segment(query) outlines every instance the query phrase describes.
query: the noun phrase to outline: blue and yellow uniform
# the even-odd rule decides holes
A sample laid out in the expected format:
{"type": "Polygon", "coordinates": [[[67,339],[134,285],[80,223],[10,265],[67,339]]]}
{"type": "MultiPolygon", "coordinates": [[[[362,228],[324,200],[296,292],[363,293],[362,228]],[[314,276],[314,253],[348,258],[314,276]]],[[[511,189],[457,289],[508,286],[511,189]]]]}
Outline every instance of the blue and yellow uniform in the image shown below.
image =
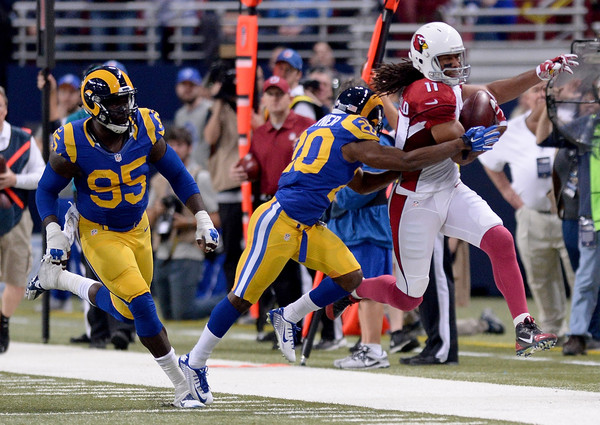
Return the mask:
{"type": "Polygon", "coordinates": [[[145,212],[148,202],[148,192],[147,187],[149,171],[148,157],[153,146],[165,133],[158,112],[140,107],[133,118],[133,132],[119,152],[113,153],[102,147],[87,130],[86,122],[92,118],[81,119],[65,125],[54,133],[52,148],[56,153],[77,166],[81,173],[74,181],[77,192],[77,207],[80,213],[79,232],[84,253],[93,270],[110,292],[113,305],[121,315],[130,319],[134,318],[124,302],[128,303],[134,298],[149,291],[153,267],[149,223],[145,212]]]}
{"type": "Polygon", "coordinates": [[[237,268],[234,294],[254,304],[263,292],[273,281],[290,258],[334,278],[360,269],[360,265],[342,241],[332,232],[318,221],[339,190],[349,183],[357,169],[362,166],[361,162],[348,162],[343,158],[342,147],[348,143],[380,139],[366,118],[359,115],[329,114],[303,132],[296,145],[292,160],[281,176],[278,190],[272,200],[260,206],[251,217],[248,230],[248,242],[237,268]]]}

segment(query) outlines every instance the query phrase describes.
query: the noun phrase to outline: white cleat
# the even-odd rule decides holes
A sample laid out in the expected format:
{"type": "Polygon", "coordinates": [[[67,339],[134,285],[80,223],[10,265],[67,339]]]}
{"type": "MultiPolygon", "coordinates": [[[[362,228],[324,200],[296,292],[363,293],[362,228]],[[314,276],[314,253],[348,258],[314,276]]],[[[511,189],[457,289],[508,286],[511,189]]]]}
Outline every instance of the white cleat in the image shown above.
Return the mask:
{"type": "Polygon", "coordinates": [[[39,297],[44,292],[50,289],[56,289],[58,286],[58,281],[60,274],[63,270],[61,265],[54,262],[53,263],[51,255],[47,254],[42,258],[40,267],[36,276],[28,283],[25,294],[25,298],[29,300],[33,300],[39,297]]]}
{"type": "Polygon", "coordinates": [[[186,409],[202,408],[206,406],[200,402],[193,397],[189,392],[185,392],[182,398],[176,398],[172,404],[174,407],[186,409]]]}
{"type": "Polygon", "coordinates": [[[295,335],[299,328],[295,323],[290,322],[283,317],[283,308],[274,309],[268,312],[267,319],[273,326],[278,343],[278,345],[284,357],[290,362],[295,362],[296,358],[295,349],[295,335]]]}
{"type": "Polygon", "coordinates": [[[205,405],[210,405],[213,401],[213,396],[210,390],[207,379],[208,370],[207,366],[195,369],[189,365],[189,354],[185,354],[179,357],[179,366],[182,371],[187,382],[189,390],[194,399],[198,400],[205,405]]]}

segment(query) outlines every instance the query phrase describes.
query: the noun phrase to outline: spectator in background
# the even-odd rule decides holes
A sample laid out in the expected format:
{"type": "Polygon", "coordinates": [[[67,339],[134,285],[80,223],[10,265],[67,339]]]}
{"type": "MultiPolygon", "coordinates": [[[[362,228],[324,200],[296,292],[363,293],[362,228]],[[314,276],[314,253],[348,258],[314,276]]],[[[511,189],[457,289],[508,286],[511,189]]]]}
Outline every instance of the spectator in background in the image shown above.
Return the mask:
{"type": "Polygon", "coordinates": [[[204,131],[207,121],[210,108],[212,103],[207,97],[207,93],[205,89],[202,85],[202,79],[198,70],[190,67],[182,69],[178,72],[175,89],[177,97],[184,104],[175,112],[174,123],[174,127],[182,127],[188,130],[192,137],[192,157],[195,162],[205,168],[208,166],[208,159],[210,152],[210,147],[205,138],[204,131]]]}
{"type": "Polygon", "coordinates": [[[274,74],[275,68],[276,63],[279,56],[286,48],[285,46],[278,46],[274,48],[273,48],[270,55],[268,65],[268,69],[271,74],[274,74]]]}
{"type": "Polygon", "coordinates": [[[321,108],[311,97],[306,95],[303,87],[300,83],[303,73],[303,61],[298,52],[292,49],[286,48],[277,56],[273,73],[276,76],[285,79],[289,86],[292,99],[291,107],[296,114],[304,116],[315,121],[319,118],[323,116],[323,112],[321,108]]]}
{"type": "MultiPolygon", "coordinates": [[[[600,190],[600,167],[597,136],[598,122],[595,113],[577,116],[567,127],[567,131],[571,134],[576,135],[581,143],[576,146],[554,131],[546,110],[541,115],[536,134],[537,141],[541,146],[568,147],[577,149],[576,187],[579,197],[579,223],[578,227],[579,235],[579,264],[576,271],[571,303],[571,313],[569,323],[568,339],[563,346],[563,355],[581,355],[586,353],[594,312],[598,310],[598,299],[600,291],[600,246],[599,242],[600,224],[599,194],[600,190]]],[[[594,82],[596,93],[598,93],[598,79],[594,82]]],[[[597,105],[589,105],[594,106],[597,112],[597,105]]]]}
{"type": "Polygon", "coordinates": [[[503,197],[515,209],[516,229],[516,243],[525,272],[528,284],[537,307],[540,325],[549,332],[563,338],[568,330],[567,318],[567,296],[564,283],[565,279],[572,288],[574,275],[563,240],[561,221],[555,213],[549,194],[552,189],[552,168],[556,149],[540,147],[536,144],[535,134],[541,114],[545,112],[544,81],[531,88],[522,95],[529,111],[510,120],[501,142],[493,150],[478,158],[491,181],[503,197]],[[512,183],[504,171],[505,165],[509,165],[512,183]]]}
{"type": "MultiPolygon", "coordinates": [[[[318,31],[318,26],[309,25],[324,14],[326,17],[331,15],[331,9],[326,9],[325,11],[315,8],[282,8],[280,9],[268,9],[261,13],[264,17],[271,18],[284,19],[285,23],[276,27],[276,29],[271,28],[261,29],[261,33],[266,34],[277,34],[286,37],[294,37],[309,34],[316,34],[318,31]]],[[[310,2],[314,3],[314,0],[298,0],[292,3],[296,6],[306,2],[310,2]]],[[[273,0],[274,4],[278,2],[282,3],[293,4],[286,0],[273,0]]],[[[301,36],[294,41],[301,42],[301,36]]]]}
{"type": "MultiPolygon", "coordinates": [[[[479,1],[466,2],[474,5],[483,13],[490,9],[500,10],[497,9],[516,8],[516,3],[512,0],[477,0],[479,1]]],[[[475,25],[491,25],[498,26],[515,24],[517,21],[517,17],[511,14],[506,15],[486,16],[478,16],[475,22],[475,25]]],[[[510,37],[510,33],[504,32],[476,32],[474,38],[477,41],[502,40],[508,40],[510,37]]]]}
{"type": "MultiPolygon", "coordinates": [[[[283,171],[290,162],[295,144],[300,134],[315,121],[297,114],[290,107],[291,101],[290,90],[286,80],[277,76],[272,76],[264,82],[262,99],[264,104],[269,111],[269,117],[265,124],[257,128],[254,132],[250,151],[259,165],[260,174],[254,186],[258,186],[255,198],[255,209],[259,205],[271,200],[277,191],[279,179],[283,171]]],[[[284,306],[298,299],[302,294],[302,284],[299,264],[290,260],[270,287],[264,292],[259,301],[260,312],[257,321],[258,341],[269,340],[263,333],[266,315],[275,303],[280,306],[284,306]]],[[[249,179],[248,175],[240,165],[236,164],[231,170],[230,174],[233,179],[240,183],[249,179]]],[[[274,334],[270,340],[274,342],[274,334]]]]}
{"type": "Polygon", "coordinates": [[[9,319],[12,317],[24,296],[27,279],[32,263],[32,255],[31,240],[33,224],[27,205],[28,196],[27,191],[36,189],[45,165],[39,148],[31,134],[21,129],[12,126],[5,120],[8,109],[8,100],[4,88],[0,86],[0,251],[0,281],[5,282],[0,311],[0,353],[6,352],[9,346],[9,319]]]}
{"type": "Polygon", "coordinates": [[[333,107],[334,93],[334,84],[339,89],[339,79],[335,78],[330,69],[321,67],[310,69],[306,81],[303,83],[305,94],[313,98],[313,100],[321,106],[325,113],[329,113],[333,107]]]}
{"type": "MultiPolygon", "coordinates": [[[[359,194],[348,187],[344,187],[337,193],[329,211],[328,228],[339,237],[346,244],[361,266],[364,278],[371,278],[392,273],[392,237],[387,210],[386,188],[366,195],[359,194]]],[[[350,356],[334,361],[334,366],[343,369],[362,369],[385,368],[390,366],[387,353],[381,348],[381,333],[384,310],[384,305],[371,300],[366,300],[358,305],[361,334],[361,343],[350,356]]],[[[380,143],[386,146],[393,146],[393,138],[383,134],[380,137],[380,143]]],[[[372,172],[378,172],[382,171],[364,165],[363,169],[372,172]]]]}
{"type": "MultiPolygon", "coordinates": [[[[157,297],[163,318],[167,320],[182,320],[194,318],[192,301],[196,296],[198,284],[203,274],[204,253],[200,249],[195,239],[196,221],[194,216],[179,200],[165,177],[157,173],[150,181],[149,206],[147,213],[153,236],[154,259],[154,273],[152,292],[157,297]]],[[[192,177],[196,180],[204,201],[207,211],[216,227],[219,227],[218,206],[212,186],[209,173],[191,159],[192,145],[192,135],[184,128],[170,128],[165,135],[165,140],[177,154],[192,177]]]]}
{"type": "MultiPolygon", "coordinates": [[[[135,26],[130,23],[122,22],[126,20],[133,20],[137,18],[136,11],[128,10],[124,4],[120,8],[116,5],[114,6],[120,10],[94,10],[92,7],[89,12],[89,30],[91,35],[93,35],[95,40],[90,47],[92,51],[98,52],[103,51],[127,51],[131,50],[131,43],[128,41],[120,41],[116,43],[110,43],[100,40],[111,35],[117,39],[129,37],[135,35],[135,26]]],[[[127,0],[87,0],[93,3],[129,3],[127,0]]]]}
{"type": "Polygon", "coordinates": [[[237,263],[242,253],[243,233],[241,201],[242,197],[240,183],[232,179],[229,174],[231,167],[239,161],[237,117],[236,112],[236,101],[235,68],[224,68],[213,76],[214,80],[209,81],[213,102],[204,131],[205,140],[210,147],[210,155],[208,161],[208,168],[214,189],[217,194],[218,208],[221,224],[222,240],[225,257],[223,266],[227,281],[227,292],[233,287],[237,263]]]}
{"type": "Polygon", "coordinates": [[[10,15],[12,11],[12,6],[13,0],[4,0],[0,2],[0,86],[6,87],[7,79],[6,73],[7,67],[11,60],[12,50],[12,42],[11,38],[13,34],[12,24],[10,15]]]}
{"type": "Polygon", "coordinates": [[[354,75],[354,70],[352,66],[344,63],[337,62],[334,55],[334,52],[330,45],[326,42],[316,42],[312,48],[312,54],[309,59],[309,64],[311,69],[323,67],[329,69],[333,75],[333,78],[338,78],[338,85],[341,78],[339,74],[350,76],[354,75]]]}

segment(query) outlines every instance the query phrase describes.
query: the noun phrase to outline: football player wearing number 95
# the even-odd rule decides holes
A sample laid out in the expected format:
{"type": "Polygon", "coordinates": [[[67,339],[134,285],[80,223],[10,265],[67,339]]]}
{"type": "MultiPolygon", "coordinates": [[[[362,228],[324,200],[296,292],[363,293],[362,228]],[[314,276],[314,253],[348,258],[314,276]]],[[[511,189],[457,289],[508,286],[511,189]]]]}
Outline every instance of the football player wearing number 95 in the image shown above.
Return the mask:
{"type": "MultiPolygon", "coordinates": [[[[523,280],[518,265],[512,236],[486,202],[461,182],[457,164],[470,163],[481,152],[472,152],[466,155],[460,154],[452,158],[403,174],[401,182],[396,183],[390,201],[390,219],[394,243],[394,250],[399,270],[398,288],[410,297],[421,297],[427,288],[431,256],[436,235],[440,232],[447,236],[464,240],[486,252],[491,261],[496,285],[506,300],[516,328],[516,355],[529,355],[538,350],[551,348],[556,342],[556,335],[541,332],[529,314],[526,300],[523,280]]],[[[395,113],[398,119],[389,122],[397,122],[395,147],[408,152],[425,146],[442,144],[462,134],[464,129],[458,118],[464,99],[479,90],[488,90],[499,126],[507,126],[504,114],[498,105],[514,99],[529,88],[562,72],[572,72],[570,67],[578,64],[575,55],[562,55],[542,63],[538,67],[511,78],[495,81],[484,86],[465,85],[471,67],[465,63],[465,50],[460,34],[452,27],[440,21],[421,26],[413,35],[408,58],[397,64],[386,64],[378,68],[374,80],[374,88],[380,95],[401,92],[399,111],[395,113]]]]}
{"type": "Polygon", "coordinates": [[[37,206],[46,230],[47,248],[37,277],[29,283],[26,296],[32,300],[48,289],[68,290],[122,321],[133,321],[140,340],[175,385],[174,406],[181,408],[203,407],[191,395],[164,327],[159,319],[150,291],[153,267],[151,237],[147,215],[149,167],[151,163],[167,178],[180,200],[194,213],[197,220],[196,240],[207,252],[215,249],[218,243],[218,234],[206,211],[196,183],[172,148],[163,139],[164,129],[158,114],[153,110],[137,107],[134,87],[126,73],[114,66],[101,66],[89,71],[80,87],[84,108],[92,116],[65,125],[54,133],[50,158],[39,184],[36,197],[37,206]],[[58,194],[72,179],[77,190],[76,205],[80,215],[78,229],[83,251],[99,282],[62,270],[60,263],[66,260],[70,244],[57,222],[55,204],[58,194]]]}
{"type": "MultiPolygon", "coordinates": [[[[318,221],[340,189],[347,185],[359,193],[368,193],[385,187],[398,176],[400,171],[420,169],[455,155],[463,150],[482,150],[486,145],[496,143],[499,133],[492,127],[478,131],[468,131],[464,137],[457,137],[446,144],[426,147],[407,153],[395,148],[379,145],[379,132],[383,123],[383,103],[375,93],[364,87],[350,87],[342,92],[335,103],[334,110],[304,131],[296,143],[291,162],[282,172],[275,197],[257,208],[249,221],[247,245],[238,263],[234,288],[213,310],[209,320],[197,344],[189,354],[180,357],[180,365],[184,370],[193,394],[200,398],[212,397],[206,378],[206,361],[217,344],[237,319],[255,303],[279,274],[290,258],[312,269],[321,271],[327,276],[319,286],[288,306],[269,311],[268,317],[274,327],[280,348],[288,361],[295,361],[294,338],[296,323],[311,311],[315,311],[348,294],[359,286],[367,286],[378,283],[378,278],[363,280],[361,267],[350,251],[334,233],[318,221]],[[390,170],[382,173],[362,172],[363,163],[379,169],[390,170]]],[[[383,285],[390,284],[385,276],[383,285]]]]}

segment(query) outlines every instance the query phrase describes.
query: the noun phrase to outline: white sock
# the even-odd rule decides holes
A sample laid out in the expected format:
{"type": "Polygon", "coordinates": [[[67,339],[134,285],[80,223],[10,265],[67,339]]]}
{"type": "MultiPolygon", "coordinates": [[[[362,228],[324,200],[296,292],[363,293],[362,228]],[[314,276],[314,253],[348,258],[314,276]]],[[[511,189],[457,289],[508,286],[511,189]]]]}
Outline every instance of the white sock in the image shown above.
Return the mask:
{"type": "Polygon", "coordinates": [[[530,314],[526,312],[519,315],[515,318],[514,317],[513,321],[515,328],[520,323],[524,321],[524,319],[530,316],[530,314]]]}
{"type": "Polygon", "coordinates": [[[206,325],[198,341],[189,354],[189,365],[194,368],[199,368],[204,367],[213,350],[222,338],[218,338],[211,332],[206,325]]]}
{"type": "Polygon", "coordinates": [[[309,313],[320,309],[310,298],[309,293],[306,293],[296,301],[290,304],[284,308],[284,312],[283,317],[287,320],[293,323],[297,323],[302,319],[309,313]]]}
{"type": "Polygon", "coordinates": [[[177,392],[178,389],[183,387],[187,388],[187,384],[184,376],[181,370],[178,365],[178,359],[175,353],[174,347],[170,349],[172,350],[166,355],[155,359],[158,364],[169,378],[173,384],[177,392]]]}
{"type": "Polygon", "coordinates": [[[65,290],[73,293],[81,298],[86,301],[90,302],[89,297],[89,290],[92,285],[97,282],[93,280],[67,271],[64,271],[59,275],[57,289],[65,290]]]}
{"type": "Polygon", "coordinates": [[[368,347],[372,353],[373,352],[376,356],[382,356],[383,352],[381,345],[379,344],[367,343],[369,344],[361,344],[364,346],[368,347]]]}

